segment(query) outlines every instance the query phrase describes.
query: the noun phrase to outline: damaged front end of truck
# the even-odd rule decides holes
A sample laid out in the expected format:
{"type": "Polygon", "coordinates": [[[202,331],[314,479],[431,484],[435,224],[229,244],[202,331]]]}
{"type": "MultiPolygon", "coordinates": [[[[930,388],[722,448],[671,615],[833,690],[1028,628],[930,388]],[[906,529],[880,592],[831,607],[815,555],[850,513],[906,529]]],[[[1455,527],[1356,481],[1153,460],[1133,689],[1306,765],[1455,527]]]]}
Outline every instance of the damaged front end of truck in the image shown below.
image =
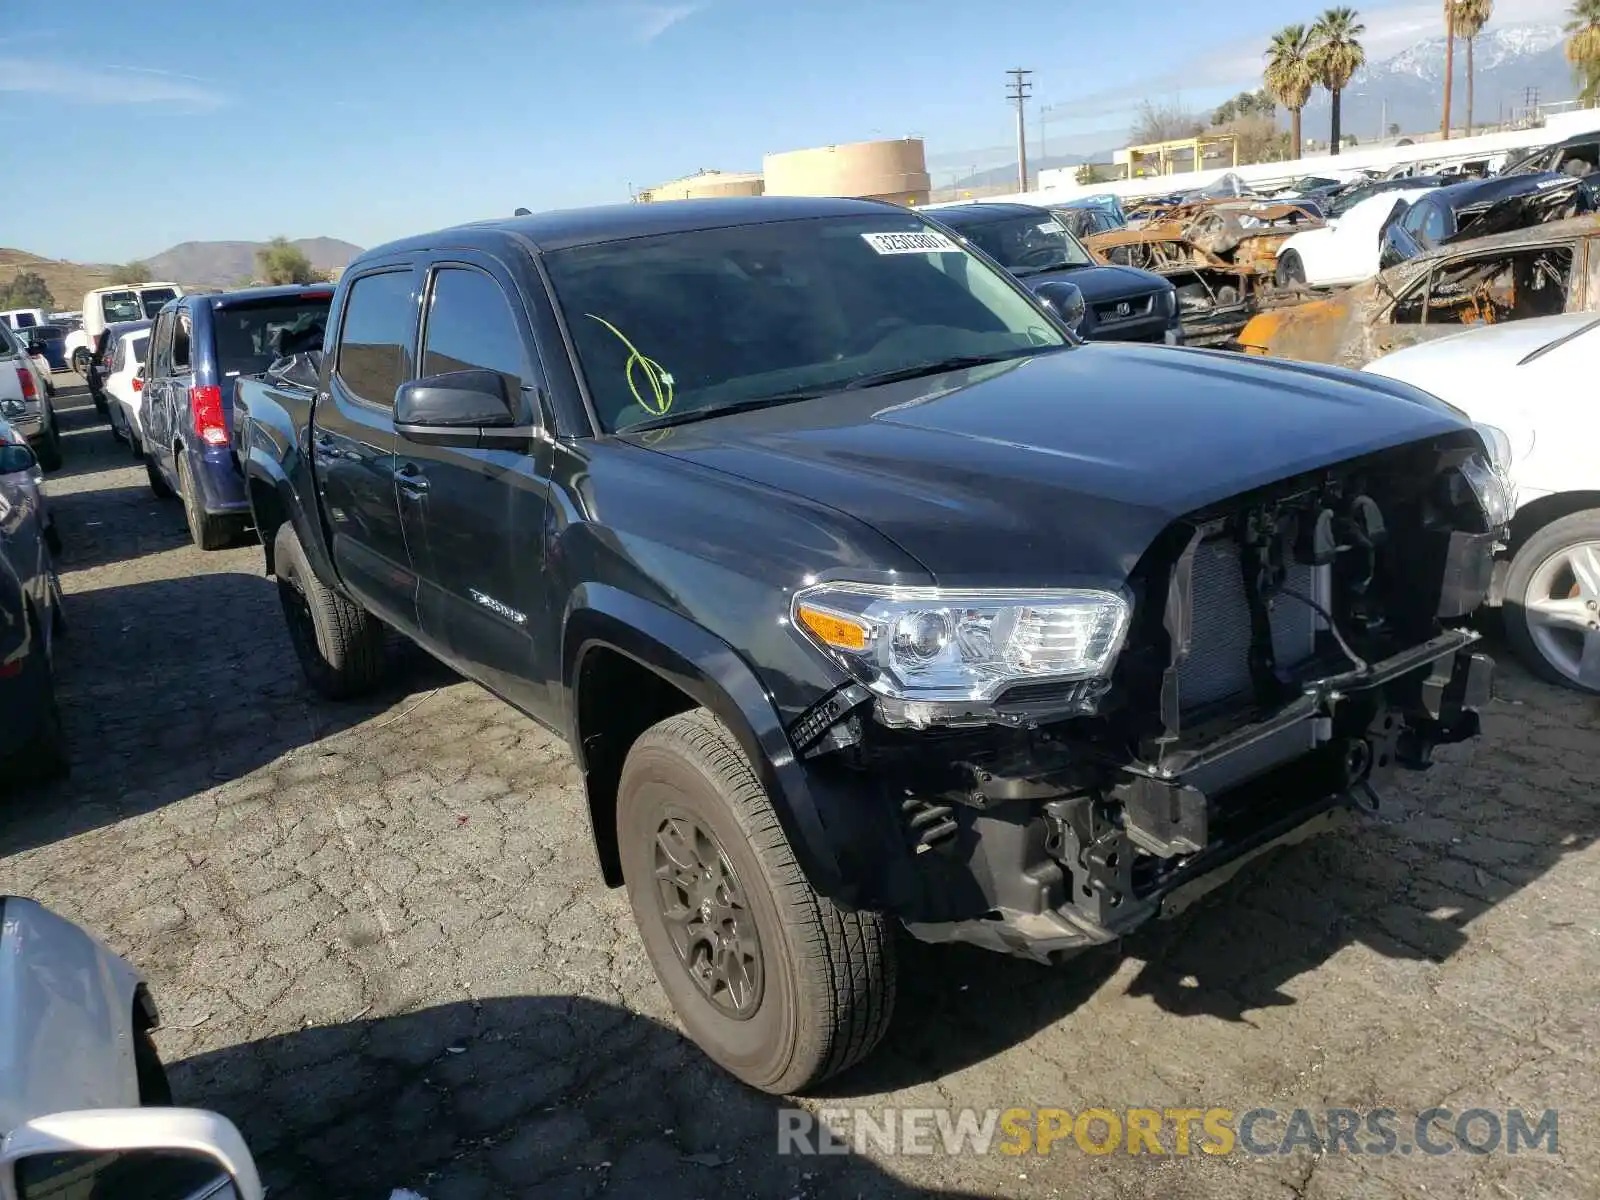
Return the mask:
{"type": "Polygon", "coordinates": [[[892,911],[923,940],[965,942],[1046,961],[1116,939],[1150,919],[1174,913],[1267,850],[1332,828],[1355,810],[1376,810],[1395,770],[1427,768],[1436,747],[1474,737],[1491,690],[1492,663],[1464,621],[1489,591],[1493,554],[1512,509],[1510,486],[1490,434],[1466,429],[1292,477],[1172,521],[1144,551],[1121,593],[1126,609],[1071,633],[1039,627],[1015,649],[1022,616],[963,625],[962,599],[905,597],[888,626],[856,621],[860,609],[803,591],[795,597],[794,625],[850,669],[856,681],[808,711],[790,733],[818,786],[851,797],[852,819],[873,828],[851,830],[855,875],[874,880],[863,902],[892,911]],[[895,698],[877,677],[872,639],[942,655],[963,638],[1009,639],[1007,654],[1049,654],[1053,636],[1108,650],[1100,673],[1017,682],[983,701],[916,704],[895,698]]]}

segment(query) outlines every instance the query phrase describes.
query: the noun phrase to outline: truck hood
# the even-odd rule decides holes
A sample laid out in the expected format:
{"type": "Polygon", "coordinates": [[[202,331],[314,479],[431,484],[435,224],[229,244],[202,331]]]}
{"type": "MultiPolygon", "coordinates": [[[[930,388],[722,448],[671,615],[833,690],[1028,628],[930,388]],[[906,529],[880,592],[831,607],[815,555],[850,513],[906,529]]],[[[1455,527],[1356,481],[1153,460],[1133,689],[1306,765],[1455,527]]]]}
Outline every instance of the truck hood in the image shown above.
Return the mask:
{"type": "Polygon", "coordinates": [[[942,585],[1061,586],[1122,582],[1159,532],[1175,518],[1260,485],[1387,447],[1461,428],[1464,422],[1439,401],[1407,385],[1323,367],[1253,360],[1221,352],[1089,343],[1059,352],[689,424],[639,437],[658,452],[830,505],[863,521],[916,557],[942,585]]]}
{"type": "Polygon", "coordinates": [[[1086,302],[1092,304],[1128,298],[1142,297],[1153,291],[1163,290],[1169,285],[1163,277],[1140,269],[1114,265],[1066,267],[1024,277],[1019,281],[1032,290],[1042,283],[1063,281],[1075,284],[1083,294],[1086,302]]]}

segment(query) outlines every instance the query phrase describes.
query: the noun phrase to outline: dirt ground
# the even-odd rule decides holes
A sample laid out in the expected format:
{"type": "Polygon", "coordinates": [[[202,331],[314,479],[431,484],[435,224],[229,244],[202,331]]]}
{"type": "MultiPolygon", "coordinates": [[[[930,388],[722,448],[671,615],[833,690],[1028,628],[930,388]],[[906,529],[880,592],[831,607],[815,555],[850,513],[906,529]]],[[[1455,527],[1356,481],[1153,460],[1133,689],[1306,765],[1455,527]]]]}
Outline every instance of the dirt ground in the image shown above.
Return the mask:
{"type": "Polygon", "coordinates": [[[65,467],[46,484],[67,544],[61,569],[71,629],[59,680],[74,764],[70,782],[9,801],[0,815],[0,890],[34,896],[95,931],[147,973],[166,1022],[157,1039],[181,1102],[219,1109],[241,1125],[275,1197],[384,1197],[405,1186],[433,1200],[494,1196],[907,1196],[924,1194],[1096,1198],[1584,1197],[1600,1195],[1600,1008],[1600,799],[1600,705],[1504,667],[1481,741],[1444,752],[1434,771],[1400,780],[1380,819],[1265,859],[1190,912],[1109,953],[1050,969],[973,951],[905,944],[897,1020],[876,1057],[801,1103],[808,1109],[1179,1108],[1277,1111],[1255,1140],[1278,1143],[1293,1108],[1395,1109],[1402,1146],[1426,1108],[1558,1111],[1558,1146],[1477,1155],[1439,1132],[1450,1152],[1139,1155],[1086,1153],[1069,1136],[1049,1153],[778,1155],[779,1104],[726,1078],[682,1038],[645,961],[622,895],[597,885],[576,773],[563,747],[500,701],[413,655],[386,694],[358,706],[319,703],[303,688],[257,548],[202,553],[188,544],[178,504],[153,498],[141,470],[82,399],[64,401],[65,467]]]}

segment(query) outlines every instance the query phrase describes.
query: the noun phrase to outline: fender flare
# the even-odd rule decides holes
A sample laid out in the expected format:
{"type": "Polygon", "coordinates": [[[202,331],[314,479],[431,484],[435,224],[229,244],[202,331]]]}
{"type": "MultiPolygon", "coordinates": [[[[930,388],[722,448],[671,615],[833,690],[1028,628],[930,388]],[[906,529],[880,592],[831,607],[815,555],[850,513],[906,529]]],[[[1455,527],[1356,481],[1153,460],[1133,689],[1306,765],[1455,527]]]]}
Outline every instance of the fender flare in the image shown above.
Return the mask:
{"type": "MultiPolygon", "coordinates": [[[[656,603],[606,585],[587,584],[573,592],[563,624],[562,666],[568,739],[589,791],[591,772],[579,722],[583,662],[596,648],[617,652],[659,676],[711,712],[734,734],[772,803],[789,843],[813,887],[824,894],[845,900],[848,889],[815,790],[795,751],[767,688],[732,646],[687,618],[656,603]]],[[[619,866],[608,856],[607,839],[601,834],[599,799],[589,792],[591,831],[603,876],[612,887],[621,882],[619,866]]]]}
{"type": "MultiPolygon", "coordinates": [[[[253,522],[259,532],[264,530],[261,513],[257,512],[257,487],[264,486],[271,490],[283,516],[283,522],[292,526],[313,571],[323,583],[342,592],[321,528],[320,519],[314,511],[309,512],[284,465],[253,437],[247,441],[244,469],[253,522]]],[[[261,532],[267,574],[273,573],[271,538],[261,532]]]]}

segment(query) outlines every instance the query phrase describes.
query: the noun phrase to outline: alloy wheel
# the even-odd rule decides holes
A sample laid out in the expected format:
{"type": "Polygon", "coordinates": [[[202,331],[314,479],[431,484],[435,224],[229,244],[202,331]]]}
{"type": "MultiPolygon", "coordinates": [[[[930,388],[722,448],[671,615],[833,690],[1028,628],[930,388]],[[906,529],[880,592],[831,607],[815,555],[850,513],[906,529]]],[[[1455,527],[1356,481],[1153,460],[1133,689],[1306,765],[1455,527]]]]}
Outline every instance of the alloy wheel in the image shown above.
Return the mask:
{"type": "Polygon", "coordinates": [[[679,959],[701,993],[722,1013],[737,1020],[749,1019],[760,1007],[764,984],[764,963],[754,919],[735,869],[713,835],[692,815],[669,809],[657,828],[654,850],[654,869],[657,899],[666,930],[679,959]]]}
{"type": "Polygon", "coordinates": [[[1541,656],[1565,679],[1588,690],[1600,691],[1600,541],[1583,541],[1564,547],[1541,562],[1530,578],[1524,601],[1524,609],[1531,639],[1541,656]]]}

